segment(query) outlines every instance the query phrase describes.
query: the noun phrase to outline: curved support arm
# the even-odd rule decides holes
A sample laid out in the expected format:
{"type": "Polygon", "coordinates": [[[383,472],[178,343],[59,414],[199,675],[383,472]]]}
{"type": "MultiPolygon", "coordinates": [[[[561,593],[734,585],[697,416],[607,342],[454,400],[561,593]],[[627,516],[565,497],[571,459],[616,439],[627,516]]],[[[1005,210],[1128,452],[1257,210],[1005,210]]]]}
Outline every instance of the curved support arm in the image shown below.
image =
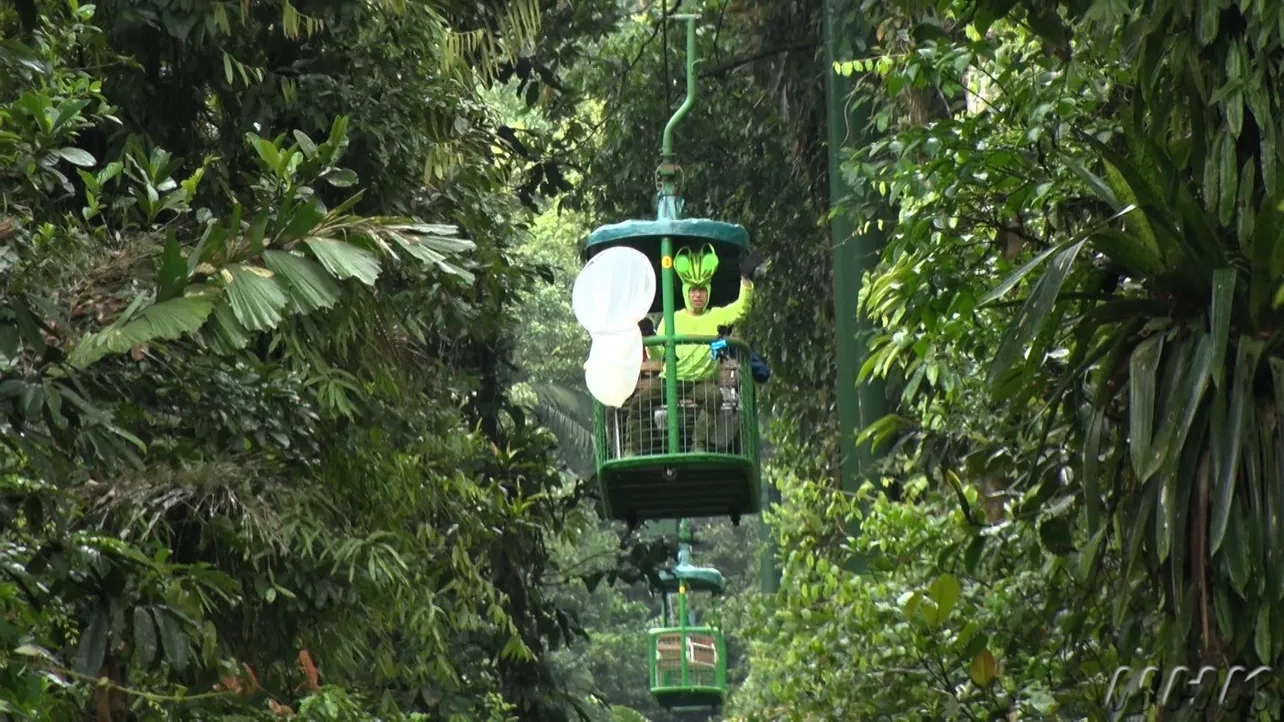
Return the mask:
{"type": "Polygon", "coordinates": [[[668,158],[673,156],[672,143],[673,131],[677,124],[689,111],[694,105],[696,94],[696,44],[695,21],[699,16],[692,14],[670,16],[674,19],[682,19],[687,21],[687,93],[684,101],[667,123],[663,133],[662,148],[663,157],[668,158]]]}

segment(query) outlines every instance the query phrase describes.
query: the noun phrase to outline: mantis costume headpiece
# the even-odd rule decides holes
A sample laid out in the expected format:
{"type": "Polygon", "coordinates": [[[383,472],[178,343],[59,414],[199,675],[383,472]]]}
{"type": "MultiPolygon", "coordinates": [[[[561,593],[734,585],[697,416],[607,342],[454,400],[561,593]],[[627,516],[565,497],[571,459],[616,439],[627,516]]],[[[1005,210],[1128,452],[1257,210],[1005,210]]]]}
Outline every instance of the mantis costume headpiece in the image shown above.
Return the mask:
{"type": "Polygon", "coordinates": [[[690,308],[689,292],[694,288],[704,288],[707,292],[718,267],[719,260],[711,244],[705,244],[699,253],[693,253],[690,248],[683,248],[676,255],[674,261],[674,270],[684,285],[683,296],[686,308],[690,308]]]}

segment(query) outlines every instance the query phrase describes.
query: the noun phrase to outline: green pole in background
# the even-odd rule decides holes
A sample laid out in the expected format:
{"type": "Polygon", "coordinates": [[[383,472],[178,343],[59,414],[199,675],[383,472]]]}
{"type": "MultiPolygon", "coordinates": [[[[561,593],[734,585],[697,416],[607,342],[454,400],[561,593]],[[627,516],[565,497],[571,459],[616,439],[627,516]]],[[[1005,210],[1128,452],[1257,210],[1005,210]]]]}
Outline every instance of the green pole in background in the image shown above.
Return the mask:
{"type": "MultiPolygon", "coordinates": [[[[837,375],[842,457],[842,490],[851,493],[857,491],[875,456],[867,444],[856,445],[859,431],[885,415],[887,406],[882,381],[873,380],[857,387],[858,371],[868,355],[867,343],[862,336],[871,328],[857,313],[859,292],[863,274],[877,265],[884,238],[873,223],[865,233],[858,233],[852,219],[841,213],[832,214],[830,225],[833,253],[837,359],[837,375]]],[[[859,147],[871,141],[868,125],[870,109],[869,102],[847,102],[854,88],[854,81],[837,73],[833,67],[836,60],[860,57],[866,43],[852,47],[871,32],[853,10],[851,0],[824,0],[824,45],[828,143],[828,168],[831,214],[854,189],[845,182],[841,169],[844,148],[859,147]]]]}
{"type": "MultiPolygon", "coordinates": [[[[856,438],[861,430],[886,414],[887,407],[882,380],[872,380],[857,386],[858,373],[869,353],[863,334],[871,328],[857,314],[860,287],[865,272],[876,268],[884,239],[874,223],[862,234],[848,216],[839,212],[830,219],[835,304],[837,392],[839,403],[841,490],[855,494],[876,457],[868,444],[857,445],[856,438]]],[[[847,103],[855,87],[852,79],[838,74],[833,67],[837,60],[861,57],[850,41],[871,35],[853,10],[851,0],[823,0],[823,35],[830,212],[854,191],[845,181],[841,169],[844,149],[870,143],[869,103],[847,103]]],[[[762,531],[762,592],[773,595],[780,587],[779,553],[769,527],[764,523],[762,531]]],[[[779,491],[763,477],[764,510],[780,502],[779,491]]],[[[865,565],[857,559],[853,570],[859,570],[865,565]]],[[[848,533],[859,533],[858,523],[848,533]]]]}

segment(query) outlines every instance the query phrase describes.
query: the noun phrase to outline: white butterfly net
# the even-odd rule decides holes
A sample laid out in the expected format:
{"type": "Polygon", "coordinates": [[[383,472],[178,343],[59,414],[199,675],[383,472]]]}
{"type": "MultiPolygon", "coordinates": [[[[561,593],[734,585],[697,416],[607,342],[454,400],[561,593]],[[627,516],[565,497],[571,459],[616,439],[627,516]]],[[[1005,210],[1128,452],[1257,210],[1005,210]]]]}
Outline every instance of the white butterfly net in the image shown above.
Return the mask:
{"type": "Polygon", "coordinates": [[[654,298],[656,283],[655,274],[649,259],[637,250],[626,247],[615,247],[597,254],[583,267],[574,284],[572,304],[576,318],[591,336],[592,343],[585,367],[586,385],[595,399],[607,407],[621,407],[634,391],[641,371],[643,342],[638,324],[647,313],[654,298]]]}

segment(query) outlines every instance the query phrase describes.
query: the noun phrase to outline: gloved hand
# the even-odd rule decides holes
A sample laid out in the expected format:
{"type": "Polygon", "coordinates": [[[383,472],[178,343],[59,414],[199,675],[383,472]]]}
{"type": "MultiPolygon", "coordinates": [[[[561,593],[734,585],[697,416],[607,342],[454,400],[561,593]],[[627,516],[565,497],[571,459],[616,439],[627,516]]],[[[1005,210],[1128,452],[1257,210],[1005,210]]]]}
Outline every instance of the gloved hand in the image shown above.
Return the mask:
{"type": "Polygon", "coordinates": [[[643,337],[655,335],[655,329],[654,324],[649,317],[643,317],[639,322],[639,328],[643,337]]]}
{"type": "Polygon", "coordinates": [[[741,277],[752,280],[754,273],[761,264],[763,259],[761,250],[755,249],[744,256],[740,262],[740,271],[741,277]]]}

